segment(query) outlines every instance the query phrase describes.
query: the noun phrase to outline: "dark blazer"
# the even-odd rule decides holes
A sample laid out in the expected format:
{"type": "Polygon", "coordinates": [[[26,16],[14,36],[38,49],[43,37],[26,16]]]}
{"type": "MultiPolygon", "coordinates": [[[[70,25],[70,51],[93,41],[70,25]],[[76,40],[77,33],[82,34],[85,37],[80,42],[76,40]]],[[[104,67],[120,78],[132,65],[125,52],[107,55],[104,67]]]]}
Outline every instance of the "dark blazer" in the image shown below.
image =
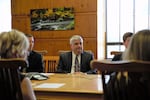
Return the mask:
{"type": "Polygon", "coordinates": [[[28,61],[29,65],[27,69],[26,68],[26,72],[44,72],[44,65],[42,55],[34,51],[31,51],[28,57],[28,61]]]}
{"type": "MultiPolygon", "coordinates": [[[[70,73],[71,72],[72,62],[72,52],[70,52],[72,51],[60,54],[59,62],[57,68],[57,72],[62,73],[70,73]]],[[[88,74],[96,73],[96,70],[91,70],[90,64],[91,60],[95,59],[94,58],[93,54],[92,54],[88,52],[83,52],[81,55],[81,63],[80,64],[81,68],[81,72],[90,73],[88,74]]]]}

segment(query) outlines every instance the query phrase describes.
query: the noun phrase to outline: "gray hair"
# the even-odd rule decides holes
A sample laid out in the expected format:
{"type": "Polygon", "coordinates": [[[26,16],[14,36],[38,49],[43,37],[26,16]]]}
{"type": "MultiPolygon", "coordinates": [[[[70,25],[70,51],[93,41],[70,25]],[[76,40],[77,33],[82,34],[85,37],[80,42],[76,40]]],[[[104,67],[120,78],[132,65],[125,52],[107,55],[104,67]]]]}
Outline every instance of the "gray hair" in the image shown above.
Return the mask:
{"type": "Polygon", "coordinates": [[[130,44],[129,42],[129,46],[125,51],[123,55],[123,60],[139,60],[150,61],[150,30],[140,30],[142,31],[138,31],[136,34],[135,33],[131,39],[130,44]]]}
{"type": "Polygon", "coordinates": [[[24,34],[24,33],[14,29],[8,32],[2,32],[0,35],[0,54],[1,58],[13,58],[15,53],[16,55],[17,53],[17,57],[21,57],[25,55],[25,51],[26,53],[29,47],[29,43],[28,39],[24,34]]]}
{"type": "Polygon", "coordinates": [[[79,35],[73,35],[70,39],[70,44],[73,44],[75,40],[80,40],[83,44],[83,38],[79,35]]]}

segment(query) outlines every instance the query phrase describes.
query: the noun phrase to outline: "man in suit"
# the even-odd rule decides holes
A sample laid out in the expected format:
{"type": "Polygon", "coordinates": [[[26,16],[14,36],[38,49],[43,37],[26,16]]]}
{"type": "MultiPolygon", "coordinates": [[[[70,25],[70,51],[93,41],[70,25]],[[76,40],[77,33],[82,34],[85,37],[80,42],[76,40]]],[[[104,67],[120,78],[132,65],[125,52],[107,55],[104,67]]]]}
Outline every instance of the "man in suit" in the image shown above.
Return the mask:
{"type": "Polygon", "coordinates": [[[63,53],[60,54],[59,62],[57,68],[57,72],[61,73],[80,73],[80,72],[92,74],[92,73],[96,73],[96,70],[91,70],[90,64],[91,60],[95,59],[94,58],[93,54],[88,52],[85,52],[83,49],[83,40],[81,36],[77,35],[73,35],[70,39],[70,43],[71,51],[63,53]],[[78,62],[78,66],[79,64],[78,69],[79,67],[78,72],[76,72],[76,59],[78,62]]]}
{"type": "Polygon", "coordinates": [[[29,49],[27,50],[29,51],[28,58],[27,57],[29,65],[27,69],[26,68],[26,72],[44,72],[44,64],[43,60],[42,55],[38,53],[33,50],[34,44],[34,37],[30,34],[25,34],[28,38],[30,45],[29,49]]]}
{"type": "MultiPolygon", "coordinates": [[[[131,37],[133,34],[132,32],[126,32],[125,34],[124,32],[123,39],[123,43],[125,47],[126,48],[127,48],[131,37]]],[[[122,53],[118,53],[120,54],[115,55],[112,60],[113,61],[117,61],[122,60],[122,53]]]]}

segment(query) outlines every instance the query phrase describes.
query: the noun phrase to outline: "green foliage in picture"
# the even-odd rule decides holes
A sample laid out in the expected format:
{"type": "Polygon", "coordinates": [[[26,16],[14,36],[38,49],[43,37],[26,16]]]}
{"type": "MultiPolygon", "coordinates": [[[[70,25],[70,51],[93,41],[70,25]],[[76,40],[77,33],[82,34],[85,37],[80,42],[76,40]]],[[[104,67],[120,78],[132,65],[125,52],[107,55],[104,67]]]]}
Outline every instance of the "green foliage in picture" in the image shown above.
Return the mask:
{"type": "Polygon", "coordinates": [[[63,7],[65,8],[61,8],[45,9],[32,9],[31,12],[31,28],[33,31],[44,30],[73,30],[74,28],[74,9],[72,8],[67,8],[63,7]]]}

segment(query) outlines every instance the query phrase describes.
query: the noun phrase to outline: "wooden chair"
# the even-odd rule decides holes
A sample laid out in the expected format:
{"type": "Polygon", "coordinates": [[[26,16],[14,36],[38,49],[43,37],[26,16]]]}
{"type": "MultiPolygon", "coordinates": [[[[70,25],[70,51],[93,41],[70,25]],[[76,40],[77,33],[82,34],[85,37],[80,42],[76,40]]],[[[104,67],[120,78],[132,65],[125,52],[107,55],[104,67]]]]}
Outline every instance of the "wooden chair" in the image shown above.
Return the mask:
{"type": "MultiPolygon", "coordinates": [[[[137,93],[136,91],[132,90],[133,89],[132,86],[133,86],[135,90],[137,87],[137,91],[140,91],[141,88],[138,88],[138,86],[136,82],[139,82],[140,79],[136,79],[130,78],[134,80],[131,80],[127,83],[129,84],[125,83],[128,81],[124,81],[123,85],[124,84],[128,86],[124,88],[125,89],[121,92],[122,94],[123,95],[118,94],[120,93],[121,88],[120,90],[119,86],[121,86],[122,85],[118,83],[113,85],[107,85],[110,84],[106,82],[106,74],[107,76],[109,72],[117,72],[121,73],[124,72],[128,72],[128,75],[130,72],[130,75],[134,73],[135,74],[136,72],[136,75],[140,73],[147,72],[149,73],[150,71],[150,62],[142,61],[119,61],[113,62],[105,60],[100,61],[96,60],[93,60],[91,63],[92,68],[94,68],[98,69],[99,73],[101,73],[102,77],[102,81],[104,94],[104,100],[110,100],[110,99],[111,97],[111,99],[112,100],[131,100],[131,99],[128,98],[132,98],[132,100],[139,100],[144,100],[145,96],[141,95],[143,96],[142,99],[138,98],[137,93]],[[112,86],[118,87],[118,89],[117,87],[118,90],[112,86]],[[135,92],[132,93],[131,94],[131,90],[135,92]],[[110,92],[110,88],[112,89],[110,92]],[[111,96],[109,95],[107,94],[111,94],[111,96]],[[119,92],[115,92],[117,91],[120,91],[119,92]],[[114,92],[115,89],[116,91],[114,92]],[[109,86],[109,90],[108,88],[109,86]],[[134,94],[135,93],[135,96],[134,94]]],[[[144,82],[145,84],[149,84],[147,89],[149,89],[148,91],[144,88],[142,86],[142,90],[144,89],[144,92],[143,93],[145,94],[147,93],[150,98],[150,82],[148,81],[149,82],[144,82]]],[[[140,95],[139,92],[138,94],[140,95]]],[[[118,80],[117,82],[119,82],[118,80]]],[[[142,93],[142,91],[140,92],[142,93]]]]}
{"type": "Polygon", "coordinates": [[[59,56],[43,56],[44,63],[45,67],[45,72],[47,73],[51,72],[52,73],[56,72],[57,68],[58,60],[59,60],[59,56]]]}
{"type": "Polygon", "coordinates": [[[26,62],[24,60],[20,59],[0,59],[0,98],[6,100],[23,100],[23,98],[21,88],[21,83],[19,71],[19,67],[24,67],[26,66],[26,62]]]}
{"type": "Polygon", "coordinates": [[[121,54],[123,52],[121,51],[111,51],[110,54],[113,55],[121,54]]]}
{"type": "MultiPolygon", "coordinates": [[[[59,50],[58,53],[60,55],[62,53],[68,52],[72,50],[59,50]]],[[[94,53],[90,50],[85,50],[85,51],[93,54],[94,53]]]]}
{"type": "Polygon", "coordinates": [[[49,52],[46,50],[33,50],[36,52],[44,56],[45,55],[49,52]]]}

